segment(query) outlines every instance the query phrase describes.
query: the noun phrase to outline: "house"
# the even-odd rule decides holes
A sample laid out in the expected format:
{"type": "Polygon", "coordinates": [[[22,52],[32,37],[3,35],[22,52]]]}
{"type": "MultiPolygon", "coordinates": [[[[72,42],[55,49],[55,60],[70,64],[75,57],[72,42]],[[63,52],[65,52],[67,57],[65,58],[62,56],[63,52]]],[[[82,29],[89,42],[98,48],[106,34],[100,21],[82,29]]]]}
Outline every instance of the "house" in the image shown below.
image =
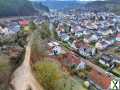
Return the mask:
{"type": "Polygon", "coordinates": [[[115,30],[109,29],[104,27],[104,29],[100,29],[98,32],[98,33],[103,35],[104,36],[113,35],[115,32],[115,30]]]}
{"type": "Polygon", "coordinates": [[[86,29],[83,31],[83,35],[92,35],[90,34],[94,33],[94,31],[86,29]]]}
{"type": "Polygon", "coordinates": [[[0,25],[0,34],[8,34],[9,32],[8,28],[6,27],[1,27],[0,25]]]}
{"type": "Polygon", "coordinates": [[[84,29],[80,27],[82,26],[77,25],[74,25],[71,29],[70,31],[73,33],[78,32],[83,30],[84,29]]]}
{"type": "Polygon", "coordinates": [[[77,39],[73,41],[71,47],[73,47],[75,49],[79,49],[81,47],[88,47],[88,44],[82,42],[78,39],[77,39]]]}
{"type": "Polygon", "coordinates": [[[59,44],[60,43],[54,42],[53,41],[48,43],[48,47],[50,54],[48,55],[58,55],[62,53],[62,49],[59,44]]]}
{"type": "Polygon", "coordinates": [[[92,48],[80,47],[79,50],[79,54],[83,56],[83,57],[90,58],[96,55],[97,51],[96,48],[92,48]]]}
{"type": "Polygon", "coordinates": [[[86,43],[97,42],[100,37],[95,34],[91,35],[89,35],[85,37],[84,37],[83,41],[86,43]]]}
{"type": "Polygon", "coordinates": [[[110,90],[110,86],[112,79],[113,78],[95,69],[92,69],[89,75],[88,76],[90,80],[90,83],[94,84],[99,90],[110,90]]]}
{"type": "Polygon", "coordinates": [[[120,42],[120,34],[119,32],[116,36],[116,41],[119,42],[120,42]]]}
{"type": "Polygon", "coordinates": [[[118,33],[115,38],[115,44],[116,46],[120,46],[120,33],[118,33]]]}
{"type": "Polygon", "coordinates": [[[102,54],[99,60],[99,64],[100,63],[111,68],[115,67],[116,66],[115,62],[116,63],[120,64],[120,57],[114,56],[115,55],[106,54],[102,54]]]}
{"type": "Polygon", "coordinates": [[[119,34],[120,32],[120,26],[117,26],[116,29],[119,34]]]}
{"type": "Polygon", "coordinates": [[[68,34],[64,33],[62,33],[60,37],[62,41],[63,39],[63,41],[67,41],[71,38],[70,37],[68,34]]]}
{"type": "Polygon", "coordinates": [[[20,25],[16,22],[10,22],[12,23],[8,25],[9,33],[16,33],[21,30],[20,25]]]}
{"type": "Polygon", "coordinates": [[[114,56],[113,57],[113,63],[117,63],[120,64],[120,57],[114,56]]]}
{"type": "Polygon", "coordinates": [[[100,63],[104,65],[109,67],[113,64],[113,60],[112,56],[107,54],[103,54],[103,56],[102,54],[99,60],[99,64],[100,63]]]}
{"type": "Polygon", "coordinates": [[[28,21],[30,20],[28,20],[22,19],[24,20],[20,20],[19,23],[21,27],[23,27],[28,26],[30,22],[28,21]]]}
{"type": "Polygon", "coordinates": [[[83,31],[77,31],[79,32],[75,32],[75,36],[78,37],[84,36],[83,35],[83,31]]]}
{"type": "Polygon", "coordinates": [[[79,65],[77,66],[76,70],[83,69],[87,66],[86,65],[85,62],[81,61],[79,65]]]}
{"type": "Polygon", "coordinates": [[[86,26],[87,29],[92,30],[97,30],[98,29],[98,25],[97,27],[96,23],[88,23],[86,26]]]}
{"type": "Polygon", "coordinates": [[[114,40],[109,40],[101,39],[103,40],[99,40],[95,45],[96,48],[100,50],[101,50],[105,49],[114,44],[114,40]]]}

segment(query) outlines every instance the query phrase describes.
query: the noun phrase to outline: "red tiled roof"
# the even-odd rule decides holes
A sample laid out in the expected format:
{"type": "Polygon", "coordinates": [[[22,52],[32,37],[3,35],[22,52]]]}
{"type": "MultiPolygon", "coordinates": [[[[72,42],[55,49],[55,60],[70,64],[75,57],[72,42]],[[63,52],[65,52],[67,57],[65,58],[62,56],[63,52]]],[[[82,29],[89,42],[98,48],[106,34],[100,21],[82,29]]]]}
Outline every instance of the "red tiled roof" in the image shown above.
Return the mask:
{"type": "Polygon", "coordinates": [[[89,76],[92,81],[96,84],[102,88],[106,90],[109,88],[111,81],[112,80],[111,77],[108,76],[94,69],[90,72],[89,76]]]}
{"type": "Polygon", "coordinates": [[[88,45],[84,43],[79,40],[76,40],[75,45],[77,48],[84,47],[88,47],[88,45]]]}
{"type": "Polygon", "coordinates": [[[26,26],[30,23],[29,22],[28,20],[23,20],[19,21],[19,24],[22,26],[26,26]]]}
{"type": "Polygon", "coordinates": [[[120,46],[120,42],[117,42],[113,45],[117,46],[120,46]]]}
{"type": "Polygon", "coordinates": [[[120,33],[118,33],[116,37],[119,38],[120,38],[120,33]]]}

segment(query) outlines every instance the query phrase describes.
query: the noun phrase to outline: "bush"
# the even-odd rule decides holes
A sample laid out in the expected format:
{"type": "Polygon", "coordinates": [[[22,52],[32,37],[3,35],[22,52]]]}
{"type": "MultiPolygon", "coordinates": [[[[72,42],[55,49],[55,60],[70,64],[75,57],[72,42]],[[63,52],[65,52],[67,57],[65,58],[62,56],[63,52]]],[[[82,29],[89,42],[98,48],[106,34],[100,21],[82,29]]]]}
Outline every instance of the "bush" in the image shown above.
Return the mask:
{"type": "Polygon", "coordinates": [[[44,59],[44,60],[40,62],[35,64],[34,67],[36,76],[38,81],[43,85],[46,90],[57,90],[54,88],[58,88],[54,86],[57,84],[55,83],[59,83],[58,82],[62,77],[62,73],[60,69],[59,65],[54,62],[49,61],[46,59],[44,59]]]}
{"type": "Polygon", "coordinates": [[[36,26],[34,22],[31,22],[29,26],[29,27],[31,30],[35,30],[36,28],[36,26]]]}
{"type": "Polygon", "coordinates": [[[49,29],[49,23],[47,22],[43,23],[42,22],[40,33],[40,35],[42,39],[46,39],[51,37],[51,33],[49,29]]]}

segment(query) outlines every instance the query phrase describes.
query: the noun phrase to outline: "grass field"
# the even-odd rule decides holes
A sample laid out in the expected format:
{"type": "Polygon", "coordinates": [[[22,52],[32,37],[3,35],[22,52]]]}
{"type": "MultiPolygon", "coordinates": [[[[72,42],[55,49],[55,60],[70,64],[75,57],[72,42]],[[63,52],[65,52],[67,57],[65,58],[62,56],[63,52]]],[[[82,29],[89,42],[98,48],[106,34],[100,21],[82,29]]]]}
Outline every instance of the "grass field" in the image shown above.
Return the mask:
{"type": "Polygon", "coordinates": [[[114,72],[120,75],[120,70],[115,68],[114,70],[113,68],[113,72],[114,72]]]}
{"type": "Polygon", "coordinates": [[[0,55],[0,90],[8,90],[7,86],[8,88],[8,82],[11,71],[11,67],[9,63],[9,58],[5,55],[0,55]]]}
{"type": "Polygon", "coordinates": [[[60,89],[62,90],[87,90],[83,85],[82,81],[77,80],[74,78],[69,78],[71,77],[64,79],[62,81],[65,87],[63,88],[60,89]]]}

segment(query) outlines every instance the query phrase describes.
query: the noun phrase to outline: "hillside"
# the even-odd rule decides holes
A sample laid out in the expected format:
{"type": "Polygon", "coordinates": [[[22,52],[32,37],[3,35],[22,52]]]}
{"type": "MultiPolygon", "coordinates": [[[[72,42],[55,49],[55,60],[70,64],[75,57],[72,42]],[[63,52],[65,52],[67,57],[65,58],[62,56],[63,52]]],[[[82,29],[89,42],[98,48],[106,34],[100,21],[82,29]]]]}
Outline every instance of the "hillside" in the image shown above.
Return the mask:
{"type": "MultiPolygon", "coordinates": [[[[27,0],[0,0],[0,17],[16,16],[23,16],[32,15],[36,13],[37,13],[37,11],[33,6],[32,2],[31,2],[27,0]]],[[[40,6],[41,10],[47,10],[43,8],[45,7],[46,8],[45,6],[41,4],[40,6]]]]}
{"type": "Polygon", "coordinates": [[[120,8],[119,4],[120,6],[120,1],[118,0],[109,0],[105,1],[98,1],[90,2],[86,4],[86,7],[91,7],[99,11],[99,10],[103,9],[102,10],[110,11],[116,14],[120,15],[120,8]]]}
{"type": "Polygon", "coordinates": [[[77,8],[83,5],[84,3],[84,2],[70,1],[42,1],[41,3],[51,9],[62,10],[68,9],[66,10],[70,9],[77,8]]]}
{"type": "Polygon", "coordinates": [[[33,5],[35,9],[43,11],[49,12],[49,8],[41,3],[42,2],[33,1],[35,2],[32,2],[33,5]]]}

